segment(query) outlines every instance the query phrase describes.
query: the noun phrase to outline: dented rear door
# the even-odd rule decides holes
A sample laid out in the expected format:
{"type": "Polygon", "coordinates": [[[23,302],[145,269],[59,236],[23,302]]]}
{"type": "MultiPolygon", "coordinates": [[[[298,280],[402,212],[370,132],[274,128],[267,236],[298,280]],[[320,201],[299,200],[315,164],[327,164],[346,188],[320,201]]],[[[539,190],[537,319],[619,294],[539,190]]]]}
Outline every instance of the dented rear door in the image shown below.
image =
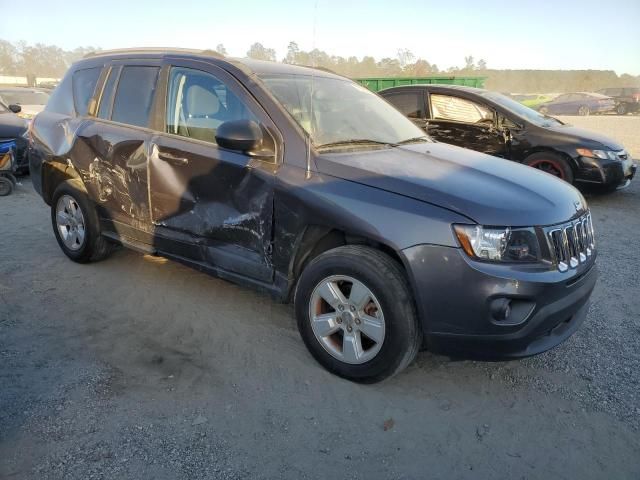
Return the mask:
{"type": "Polygon", "coordinates": [[[152,220],[158,239],[174,241],[163,244],[162,250],[170,249],[173,254],[197,260],[220,269],[264,282],[271,282],[273,275],[271,256],[274,174],[278,164],[260,161],[245,154],[219,148],[215,141],[215,131],[222,122],[250,117],[263,124],[271,121],[236,80],[223,70],[201,62],[177,61],[167,63],[163,69],[161,85],[166,95],[166,110],[162,127],[164,133],[155,135],[150,145],[149,170],[149,186],[152,220]]]}
{"type": "Polygon", "coordinates": [[[151,139],[153,135],[150,125],[153,103],[160,71],[160,60],[114,61],[106,67],[108,71],[100,93],[97,115],[85,123],[79,131],[75,149],[85,149],[80,156],[86,160],[87,186],[100,208],[101,217],[120,235],[140,240],[147,238],[139,233],[152,234],[152,228],[148,189],[148,164],[151,139]]]}

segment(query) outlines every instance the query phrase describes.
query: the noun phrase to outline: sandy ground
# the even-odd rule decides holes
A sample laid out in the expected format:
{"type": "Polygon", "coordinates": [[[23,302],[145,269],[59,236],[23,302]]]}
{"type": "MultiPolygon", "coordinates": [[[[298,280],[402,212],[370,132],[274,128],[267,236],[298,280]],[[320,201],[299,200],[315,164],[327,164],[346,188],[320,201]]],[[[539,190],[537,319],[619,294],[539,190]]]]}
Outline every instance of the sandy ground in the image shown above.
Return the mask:
{"type": "Polygon", "coordinates": [[[356,385],[330,375],[311,359],[298,335],[290,306],[273,303],[270,298],[170,262],[122,250],[100,264],[75,265],[62,254],[51,231],[48,209],[26,181],[14,195],[0,199],[0,479],[87,479],[142,478],[171,479],[231,478],[284,479],[420,479],[425,478],[640,479],[640,297],[638,293],[640,259],[634,254],[640,223],[640,182],[610,196],[590,196],[600,253],[600,278],[587,321],[580,331],[559,348],[531,359],[500,363],[458,361],[424,352],[407,371],[386,382],[370,386],[356,385]]]}

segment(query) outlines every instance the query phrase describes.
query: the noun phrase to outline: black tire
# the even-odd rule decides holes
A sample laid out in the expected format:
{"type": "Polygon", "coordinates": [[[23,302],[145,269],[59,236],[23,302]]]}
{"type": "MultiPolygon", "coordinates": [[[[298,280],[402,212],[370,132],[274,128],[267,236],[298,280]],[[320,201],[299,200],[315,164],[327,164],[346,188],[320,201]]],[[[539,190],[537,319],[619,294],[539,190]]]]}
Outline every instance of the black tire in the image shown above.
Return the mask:
{"type": "Polygon", "coordinates": [[[551,152],[539,152],[531,155],[526,158],[523,163],[531,167],[544,171],[561,179],[573,185],[574,175],[571,167],[567,160],[561,155],[551,152]]]}
{"type": "Polygon", "coordinates": [[[544,115],[546,115],[548,112],[548,107],[544,106],[540,107],[539,106],[538,112],[544,115]]]}
{"type": "Polygon", "coordinates": [[[14,187],[14,183],[12,182],[10,178],[4,176],[0,176],[0,196],[6,196],[10,195],[13,191],[14,187]]]}
{"type": "Polygon", "coordinates": [[[627,107],[628,106],[624,103],[620,103],[616,108],[616,111],[618,115],[626,115],[628,110],[627,107]]]}
{"type": "Polygon", "coordinates": [[[114,244],[110,242],[100,234],[100,226],[98,216],[95,208],[89,199],[81,183],[77,180],[69,180],[60,184],[56,189],[52,197],[51,210],[51,216],[52,224],[55,236],[58,243],[63,252],[72,260],[78,263],[88,263],[102,260],[109,256],[114,249],[114,244]],[[84,218],[84,227],[85,235],[84,240],[81,245],[77,250],[72,250],[65,245],[57,225],[56,216],[56,208],[58,201],[64,195],[71,196],[81,211],[84,218]]]}
{"type": "Polygon", "coordinates": [[[579,107],[577,113],[580,116],[589,116],[591,112],[590,113],[590,109],[587,105],[583,105],[579,107]]]}
{"type": "Polygon", "coordinates": [[[328,251],[313,259],[303,271],[297,285],[294,302],[298,327],[303,340],[313,357],[330,372],[347,379],[362,383],[374,383],[394,375],[408,366],[414,359],[422,343],[422,334],[418,322],[414,301],[409,284],[400,265],[386,254],[372,248],[361,246],[343,246],[328,251]],[[324,279],[337,275],[346,275],[363,283],[376,297],[383,312],[385,329],[385,337],[377,354],[366,363],[354,364],[341,361],[328,353],[313,332],[310,315],[310,304],[314,290],[324,279]]]}

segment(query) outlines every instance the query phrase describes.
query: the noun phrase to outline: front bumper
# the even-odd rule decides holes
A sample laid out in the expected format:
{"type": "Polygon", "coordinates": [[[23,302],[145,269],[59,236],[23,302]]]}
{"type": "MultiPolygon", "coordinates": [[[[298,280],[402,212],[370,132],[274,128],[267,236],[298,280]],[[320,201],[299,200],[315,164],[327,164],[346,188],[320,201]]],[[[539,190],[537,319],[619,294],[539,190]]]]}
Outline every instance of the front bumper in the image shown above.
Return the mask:
{"type": "Polygon", "coordinates": [[[552,271],[540,266],[523,266],[490,264],[469,260],[461,249],[440,246],[420,245],[403,250],[410,271],[418,310],[421,317],[425,343],[429,349],[443,353],[492,359],[529,356],[545,351],[561,343],[576,331],[586,316],[588,301],[597,279],[594,254],[592,260],[566,272],[552,271]],[[501,299],[508,299],[512,304],[511,315],[505,320],[497,320],[492,306],[501,299]]]}
{"type": "Polygon", "coordinates": [[[576,182],[584,183],[599,184],[609,187],[620,187],[628,185],[635,175],[638,167],[630,156],[626,161],[610,160],[604,160],[587,157],[579,157],[579,163],[581,167],[577,173],[575,178],[576,182]]]}

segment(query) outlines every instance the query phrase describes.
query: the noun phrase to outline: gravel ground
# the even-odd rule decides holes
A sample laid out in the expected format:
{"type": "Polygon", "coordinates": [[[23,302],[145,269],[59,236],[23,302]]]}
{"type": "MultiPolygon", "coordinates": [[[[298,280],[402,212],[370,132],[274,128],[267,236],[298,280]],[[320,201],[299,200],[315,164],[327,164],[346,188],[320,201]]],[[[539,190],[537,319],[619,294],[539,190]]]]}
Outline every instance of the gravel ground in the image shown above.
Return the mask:
{"type": "Polygon", "coordinates": [[[421,478],[640,479],[640,305],[640,259],[631,255],[640,227],[640,182],[609,196],[589,195],[597,233],[600,276],[586,323],[572,338],[551,352],[520,361],[488,363],[456,360],[423,352],[406,372],[374,386],[355,385],[328,374],[311,359],[297,333],[291,307],[273,303],[268,297],[164,260],[122,250],[100,264],[78,265],[65,259],[51,232],[48,210],[27,181],[11,196],[0,200],[0,479],[102,479],[125,478],[190,479],[421,478]]]}

